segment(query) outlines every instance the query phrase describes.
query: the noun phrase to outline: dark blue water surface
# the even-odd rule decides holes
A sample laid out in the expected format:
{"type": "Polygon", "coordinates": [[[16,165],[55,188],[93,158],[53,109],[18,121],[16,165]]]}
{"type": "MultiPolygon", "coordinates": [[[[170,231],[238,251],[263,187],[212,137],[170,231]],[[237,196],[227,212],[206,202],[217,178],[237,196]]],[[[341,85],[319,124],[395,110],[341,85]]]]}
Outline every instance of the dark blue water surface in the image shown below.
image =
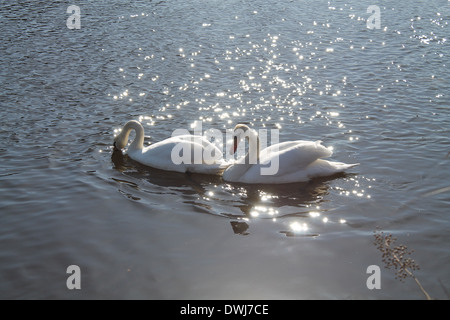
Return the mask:
{"type": "Polygon", "coordinates": [[[380,29],[367,29],[369,1],[215,1],[132,1],[2,1],[0,7],[0,279],[0,299],[425,299],[424,293],[411,277],[398,281],[395,269],[387,269],[374,242],[374,230],[381,230],[398,238],[396,245],[403,244],[420,270],[413,273],[432,298],[448,299],[450,290],[450,222],[449,213],[450,197],[449,32],[450,9],[448,1],[385,1],[380,4],[380,29]],[[170,137],[174,129],[230,129],[243,122],[256,129],[280,129],[280,140],[322,140],[324,145],[333,147],[335,160],[361,164],[346,175],[290,185],[249,186],[226,183],[219,177],[170,173],[141,166],[112,150],[114,132],[130,119],[141,120],[146,130],[146,145],[170,137]],[[77,264],[81,270],[81,290],[68,290],[66,268],[77,264]],[[67,8],[75,3],[81,9],[81,29],[67,29],[67,8]],[[381,289],[368,290],[366,283],[370,264],[381,267],[381,289]]]}

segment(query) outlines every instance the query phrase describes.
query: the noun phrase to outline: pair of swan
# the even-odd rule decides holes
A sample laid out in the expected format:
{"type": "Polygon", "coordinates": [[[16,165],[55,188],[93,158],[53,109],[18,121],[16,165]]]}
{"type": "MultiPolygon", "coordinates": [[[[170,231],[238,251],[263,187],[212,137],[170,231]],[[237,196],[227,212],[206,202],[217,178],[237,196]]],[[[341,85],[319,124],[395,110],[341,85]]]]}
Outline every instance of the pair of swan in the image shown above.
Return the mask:
{"type": "Polygon", "coordinates": [[[234,141],[231,152],[235,153],[240,142],[246,137],[249,141],[249,151],[246,156],[232,163],[228,163],[223,159],[222,151],[202,136],[188,135],[175,136],[146,147],[143,146],[144,138],[144,129],[138,121],[131,120],[125,125],[120,134],[114,138],[114,147],[121,150],[127,145],[130,132],[135,129],[136,137],[127,150],[130,158],[144,165],[168,171],[201,173],[208,174],[222,174],[223,180],[228,182],[272,184],[278,184],[309,181],[311,178],[328,176],[344,171],[357,165],[328,161],[321,158],[331,157],[332,151],[322,145],[320,140],[315,142],[298,140],[279,143],[261,150],[258,134],[246,125],[238,124],[234,129],[233,137],[234,141]],[[202,158],[202,164],[191,161],[182,162],[178,164],[173,161],[173,149],[192,150],[191,159],[197,154],[203,155],[206,150],[215,154],[214,159],[208,161],[202,158]],[[276,164],[275,171],[262,174],[265,170],[270,170],[269,165],[276,164]]]}

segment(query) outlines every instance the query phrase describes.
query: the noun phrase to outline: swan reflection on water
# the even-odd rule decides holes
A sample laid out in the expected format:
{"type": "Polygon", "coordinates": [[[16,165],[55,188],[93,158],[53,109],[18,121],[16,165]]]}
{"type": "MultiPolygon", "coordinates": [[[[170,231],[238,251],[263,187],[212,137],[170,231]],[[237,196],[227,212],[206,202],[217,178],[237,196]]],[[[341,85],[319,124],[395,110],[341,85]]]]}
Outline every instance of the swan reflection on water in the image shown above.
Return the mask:
{"type": "MultiPolygon", "coordinates": [[[[240,235],[250,235],[249,229],[253,220],[292,221],[288,224],[282,224],[284,229],[278,232],[290,237],[304,236],[315,237],[319,234],[310,231],[306,222],[313,218],[318,218],[321,214],[314,210],[321,204],[329,193],[329,182],[334,179],[344,177],[349,174],[340,173],[330,177],[313,179],[307,182],[274,185],[266,184],[260,185],[224,182],[221,176],[211,175],[173,172],[156,169],[139,164],[117,149],[112,152],[113,168],[123,174],[123,179],[112,179],[115,181],[130,186],[142,195],[143,188],[136,181],[144,180],[152,185],[169,189],[170,194],[175,194],[183,198],[183,203],[192,205],[194,212],[204,213],[228,218],[233,232],[240,235]]],[[[127,194],[125,195],[132,200],[140,200],[140,196],[127,194]]],[[[326,218],[322,218],[326,223],[326,218]]]]}

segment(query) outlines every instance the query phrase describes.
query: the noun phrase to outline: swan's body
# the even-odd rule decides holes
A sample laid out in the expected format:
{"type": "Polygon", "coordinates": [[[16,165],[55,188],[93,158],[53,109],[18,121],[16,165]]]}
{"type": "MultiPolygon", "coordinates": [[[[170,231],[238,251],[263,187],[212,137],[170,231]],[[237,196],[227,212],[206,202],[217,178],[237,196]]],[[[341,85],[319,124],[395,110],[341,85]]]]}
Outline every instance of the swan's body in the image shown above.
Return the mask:
{"type": "Polygon", "coordinates": [[[321,141],[303,141],[303,140],[284,142],[271,146],[259,151],[259,139],[256,132],[243,125],[238,125],[235,127],[234,144],[234,149],[232,153],[236,152],[237,145],[244,135],[249,138],[249,152],[245,157],[240,159],[226,169],[223,174],[223,180],[231,182],[237,182],[255,184],[278,184],[309,181],[311,178],[328,176],[342,172],[359,164],[347,164],[340,162],[335,162],[324,160],[332,155],[332,151],[321,144],[321,141]],[[261,169],[266,170],[273,164],[278,164],[278,169],[273,174],[261,175],[261,169]],[[251,160],[251,154],[256,155],[256,162],[251,160]]]}
{"type": "Polygon", "coordinates": [[[220,174],[227,166],[222,155],[222,151],[202,136],[188,135],[182,135],[169,138],[146,147],[143,146],[144,138],[144,129],[138,121],[131,120],[125,125],[121,132],[114,140],[114,146],[118,149],[124,148],[127,144],[129,135],[132,129],[136,131],[136,137],[127,150],[128,156],[132,159],[144,165],[163,170],[179,172],[188,172],[208,174],[220,174]],[[179,163],[173,162],[173,150],[190,150],[189,161],[179,163]],[[213,160],[207,162],[202,158],[205,151],[209,153],[213,152],[215,156],[213,160]],[[195,155],[202,155],[200,159],[201,163],[196,163],[195,155]]]}

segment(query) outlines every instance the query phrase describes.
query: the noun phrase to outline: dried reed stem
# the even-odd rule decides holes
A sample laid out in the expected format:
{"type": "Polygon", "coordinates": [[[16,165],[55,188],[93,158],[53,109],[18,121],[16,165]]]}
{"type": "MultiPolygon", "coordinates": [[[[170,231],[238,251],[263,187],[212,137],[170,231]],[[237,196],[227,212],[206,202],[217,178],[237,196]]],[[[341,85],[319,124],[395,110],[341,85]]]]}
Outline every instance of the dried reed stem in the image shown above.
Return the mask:
{"type": "Polygon", "coordinates": [[[428,301],[432,299],[423,287],[412,271],[420,269],[419,265],[412,259],[406,256],[411,255],[413,251],[407,251],[408,248],[404,245],[393,246],[397,240],[390,234],[386,235],[378,230],[374,232],[375,241],[374,243],[382,253],[382,260],[388,269],[392,267],[396,270],[396,278],[402,281],[409,276],[413,278],[428,301]]]}

